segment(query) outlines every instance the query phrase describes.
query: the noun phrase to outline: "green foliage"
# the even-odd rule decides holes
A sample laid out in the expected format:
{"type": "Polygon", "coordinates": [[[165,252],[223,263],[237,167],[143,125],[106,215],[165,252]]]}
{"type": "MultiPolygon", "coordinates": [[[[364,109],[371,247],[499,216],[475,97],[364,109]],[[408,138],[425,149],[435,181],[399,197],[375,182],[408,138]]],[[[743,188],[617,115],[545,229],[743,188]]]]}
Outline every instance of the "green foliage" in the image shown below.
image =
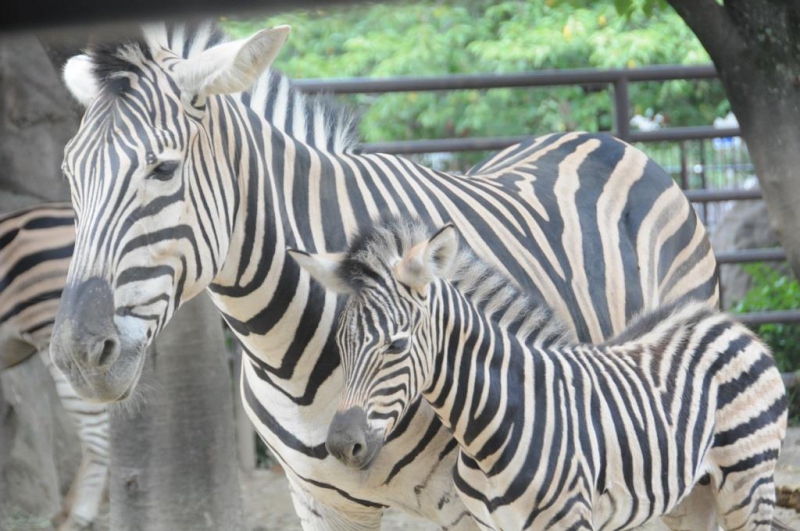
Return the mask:
{"type": "Polygon", "coordinates": [[[41,516],[31,515],[19,507],[14,506],[7,509],[5,516],[0,523],[0,528],[9,531],[46,531],[54,529],[49,518],[45,516],[41,516]]]}
{"type": "MultiPolygon", "coordinates": [[[[290,24],[294,30],[275,66],[295,79],[364,76],[382,77],[482,73],[513,73],[547,69],[633,67],[656,64],[707,64],[710,58],[680,17],[669,9],[651,9],[663,0],[626,0],[613,3],[560,0],[426,0],[421,2],[362,5],[347,9],[305,11],[252,20],[226,20],[225,29],[237,37],[277,24],[290,24]]],[[[362,133],[366,141],[453,137],[534,134],[571,130],[609,130],[612,126],[612,99],[603,86],[536,89],[499,89],[356,96],[352,100],[363,110],[362,133]]],[[[717,81],[631,84],[630,93],[635,113],[643,114],[649,109],[667,115],[670,125],[706,125],[729,109],[721,87],[717,81]]]]}
{"type": "MultiPolygon", "coordinates": [[[[763,263],[744,265],[745,270],[751,275],[754,281],[754,286],[736,306],[733,311],[739,313],[773,310],[787,310],[800,309],[800,285],[796,279],[763,263]]],[[[778,367],[784,372],[800,370],[800,325],[788,324],[765,324],[757,327],[755,331],[772,349],[778,367]]]]}

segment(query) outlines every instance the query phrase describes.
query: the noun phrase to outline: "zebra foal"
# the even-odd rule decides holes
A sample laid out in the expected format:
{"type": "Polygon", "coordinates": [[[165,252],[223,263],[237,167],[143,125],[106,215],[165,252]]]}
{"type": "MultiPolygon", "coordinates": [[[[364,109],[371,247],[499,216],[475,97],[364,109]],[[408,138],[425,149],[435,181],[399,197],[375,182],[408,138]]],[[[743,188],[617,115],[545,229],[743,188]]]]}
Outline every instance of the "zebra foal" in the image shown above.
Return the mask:
{"type": "Polygon", "coordinates": [[[773,473],[786,428],[786,399],[781,377],[767,348],[747,328],[701,302],[673,303],[637,319],[620,336],[603,344],[567,346],[572,339],[567,327],[540,301],[518,291],[509,280],[459,247],[456,229],[449,223],[431,236],[422,223],[389,220],[361,234],[342,257],[291,251],[292,256],[327,288],[350,295],[339,324],[337,336],[346,383],[341,406],[330,427],[327,442],[329,451],[350,466],[367,469],[411,405],[422,395],[458,442],[460,451],[454,478],[459,494],[478,523],[492,529],[631,529],[670,512],[704,476],[710,475],[718,522],[726,531],[771,529],[775,498],[773,473]]]}

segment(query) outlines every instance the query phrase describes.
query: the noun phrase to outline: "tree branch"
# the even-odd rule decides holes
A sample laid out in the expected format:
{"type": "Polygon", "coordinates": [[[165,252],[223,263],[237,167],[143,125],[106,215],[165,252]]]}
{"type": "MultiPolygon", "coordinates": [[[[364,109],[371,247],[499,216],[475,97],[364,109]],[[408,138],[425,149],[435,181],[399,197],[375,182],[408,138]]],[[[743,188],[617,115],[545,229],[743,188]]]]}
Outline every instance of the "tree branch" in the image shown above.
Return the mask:
{"type": "Polygon", "coordinates": [[[742,37],[726,10],[714,0],[666,0],[693,31],[718,67],[725,59],[738,54],[744,47],[742,37]]]}

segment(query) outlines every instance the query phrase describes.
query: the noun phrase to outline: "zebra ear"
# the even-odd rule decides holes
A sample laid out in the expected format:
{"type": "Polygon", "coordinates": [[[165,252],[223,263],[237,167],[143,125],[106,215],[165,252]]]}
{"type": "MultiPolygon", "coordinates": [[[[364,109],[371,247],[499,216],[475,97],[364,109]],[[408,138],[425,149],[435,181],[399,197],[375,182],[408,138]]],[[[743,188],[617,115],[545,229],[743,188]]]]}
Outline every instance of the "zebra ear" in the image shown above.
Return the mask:
{"type": "Polygon", "coordinates": [[[91,59],[87,54],[80,54],[69,59],[64,66],[62,74],[64,82],[73,97],[84,107],[88,107],[95,98],[100,93],[100,87],[95,76],[91,59]]]}
{"type": "Polygon", "coordinates": [[[347,283],[340,276],[338,270],[344,258],[344,254],[324,253],[319,253],[313,254],[298,250],[292,249],[287,249],[289,255],[319,283],[328,290],[340,294],[349,294],[353,291],[347,283]]]}
{"type": "Polygon", "coordinates": [[[396,267],[396,273],[398,280],[418,290],[424,290],[434,279],[446,276],[455,261],[458,251],[458,238],[457,231],[452,224],[448,223],[427,240],[416,245],[406,253],[396,267]]]}
{"type": "Polygon", "coordinates": [[[177,64],[174,69],[175,79],[182,90],[202,97],[215,94],[231,94],[249,89],[263,72],[270,66],[285,42],[290,32],[290,27],[285,25],[259,31],[251,37],[221,44],[208,49],[177,64]]]}

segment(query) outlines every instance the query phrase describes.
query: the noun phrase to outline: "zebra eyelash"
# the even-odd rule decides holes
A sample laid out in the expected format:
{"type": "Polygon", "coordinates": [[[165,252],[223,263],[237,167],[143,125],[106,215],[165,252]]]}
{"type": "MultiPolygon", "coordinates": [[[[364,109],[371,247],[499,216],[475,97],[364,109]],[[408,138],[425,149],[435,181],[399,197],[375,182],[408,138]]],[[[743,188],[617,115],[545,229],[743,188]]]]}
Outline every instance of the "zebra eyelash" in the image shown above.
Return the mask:
{"type": "Polygon", "coordinates": [[[158,164],[148,175],[148,179],[154,179],[160,181],[167,181],[171,179],[178,168],[180,162],[174,161],[165,161],[158,164]]]}
{"type": "Polygon", "coordinates": [[[409,342],[409,337],[402,337],[392,340],[387,346],[385,352],[392,354],[396,354],[404,352],[408,348],[409,342]]]}

